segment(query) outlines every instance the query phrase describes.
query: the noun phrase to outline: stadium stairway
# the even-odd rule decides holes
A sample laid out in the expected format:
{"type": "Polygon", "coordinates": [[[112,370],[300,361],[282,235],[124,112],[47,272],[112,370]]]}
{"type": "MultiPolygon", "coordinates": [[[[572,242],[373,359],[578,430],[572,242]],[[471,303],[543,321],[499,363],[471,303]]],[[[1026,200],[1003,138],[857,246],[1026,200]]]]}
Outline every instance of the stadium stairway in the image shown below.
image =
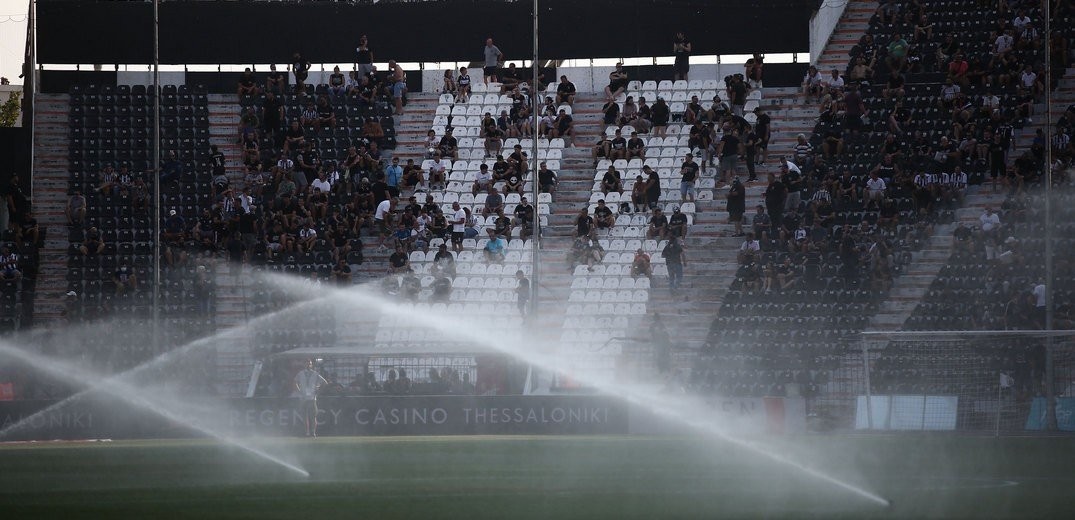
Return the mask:
{"type": "Polygon", "coordinates": [[[63,320],[63,301],[66,285],[65,277],[67,262],[68,239],[65,212],[68,185],[69,107],[67,94],[46,94],[38,93],[35,98],[34,135],[34,165],[33,196],[34,215],[41,227],[46,228],[44,247],[39,250],[40,262],[36,294],[34,300],[34,326],[46,326],[63,320]]]}
{"type": "Polygon", "coordinates": [[[843,74],[849,59],[848,53],[869,27],[869,22],[879,5],[878,0],[864,0],[855,2],[847,7],[843,13],[823,51],[814,65],[825,75],[834,68],[838,69],[843,74]]]}

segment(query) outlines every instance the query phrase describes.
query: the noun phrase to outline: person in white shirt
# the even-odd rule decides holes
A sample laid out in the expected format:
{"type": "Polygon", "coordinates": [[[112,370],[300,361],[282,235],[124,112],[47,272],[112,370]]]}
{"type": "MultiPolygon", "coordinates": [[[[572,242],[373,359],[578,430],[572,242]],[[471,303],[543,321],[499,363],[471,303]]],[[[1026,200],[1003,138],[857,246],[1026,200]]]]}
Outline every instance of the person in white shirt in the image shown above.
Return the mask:
{"type": "Polygon", "coordinates": [[[808,99],[812,96],[820,99],[822,92],[822,76],[814,66],[810,66],[807,72],[804,76],[802,84],[804,96],[808,99]]]}
{"type": "Polygon", "coordinates": [[[318,390],[329,382],[313,368],[313,360],[307,360],[305,369],[301,370],[294,378],[294,387],[300,401],[300,412],[306,427],[306,436],[316,436],[318,410],[316,401],[318,390]]]}
{"type": "Polygon", "coordinates": [[[1020,76],[1020,84],[1025,89],[1032,90],[1036,95],[1038,92],[1038,75],[1033,70],[1030,64],[1027,64],[1020,76]]]}
{"type": "Polygon", "coordinates": [[[394,204],[394,199],[389,198],[382,201],[377,205],[374,215],[374,222],[377,228],[379,235],[379,240],[378,249],[385,249],[384,242],[387,237],[391,235],[392,231],[391,226],[391,214],[394,204]]]}
{"type": "Polygon", "coordinates": [[[825,87],[830,90],[837,90],[842,91],[845,85],[845,81],[840,75],[837,69],[833,69],[831,72],[831,76],[824,83],[825,87]]]}
{"type": "Polygon", "coordinates": [[[317,232],[313,227],[313,223],[312,219],[308,219],[306,224],[299,232],[299,246],[304,251],[311,251],[317,238],[317,232]]]}
{"type": "Polygon", "coordinates": [[[1016,31],[1020,31],[1027,25],[1031,23],[1031,19],[1026,14],[1025,10],[1021,10],[1016,17],[1012,20],[1012,25],[1016,31]]]}
{"type": "Polygon", "coordinates": [[[429,167],[429,182],[430,188],[439,187],[442,189],[446,186],[446,172],[447,164],[441,156],[439,152],[435,152],[431,163],[429,167]]]}
{"type": "Polygon", "coordinates": [[[486,164],[482,163],[478,172],[475,177],[475,181],[472,187],[472,194],[476,195],[480,192],[487,192],[490,186],[492,186],[493,177],[486,164]]]}
{"type": "Polygon", "coordinates": [[[886,187],[885,181],[879,177],[876,171],[875,172],[871,172],[870,177],[866,182],[866,200],[867,198],[866,209],[873,203],[876,203],[878,209],[880,208],[880,204],[883,199],[886,187]]]}
{"type": "Polygon", "coordinates": [[[454,251],[458,252],[462,252],[462,245],[466,229],[467,215],[458,202],[454,202],[452,208],[454,212],[451,219],[452,229],[451,239],[454,251]]]}
{"type": "Polygon", "coordinates": [[[311,183],[311,187],[315,189],[319,189],[323,193],[330,193],[332,185],[327,179],[327,175],[325,171],[320,171],[317,178],[311,183]]]}
{"type": "Polygon", "coordinates": [[[1010,30],[1004,31],[1004,33],[997,37],[994,43],[994,54],[998,55],[1002,55],[1012,50],[1014,43],[1014,39],[1010,30]]]}
{"type": "Polygon", "coordinates": [[[757,255],[759,254],[761,249],[759,241],[755,239],[754,233],[748,232],[741,246],[737,256],[740,264],[748,264],[757,259],[757,255]]]}
{"type": "Polygon", "coordinates": [[[1001,227],[1001,222],[998,214],[995,213],[990,206],[986,206],[983,213],[979,218],[981,228],[984,233],[992,234],[1001,227]]]}

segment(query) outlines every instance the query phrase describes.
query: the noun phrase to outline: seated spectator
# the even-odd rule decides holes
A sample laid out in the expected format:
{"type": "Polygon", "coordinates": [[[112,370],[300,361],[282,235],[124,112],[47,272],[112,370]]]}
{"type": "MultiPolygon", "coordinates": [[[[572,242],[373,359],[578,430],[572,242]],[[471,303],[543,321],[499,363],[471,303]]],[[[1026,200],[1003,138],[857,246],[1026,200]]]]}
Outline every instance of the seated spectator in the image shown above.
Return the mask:
{"type": "Polygon", "coordinates": [[[335,66],[332,73],[329,77],[328,85],[328,89],[331,96],[336,99],[342,99],[346,94],[346,79],[344,75],[340,70],[339,66],[335,66]]]}
{"type": "Polygon", "coordinates": [[[494,229],[490,228],[487,229],[488,239],[483,251],[486,261],[491,262],[503,262],[505,257],[505,247],[504,240],[497,235],[494,229]]]}
{"type": "Polygon", "coordinates": [[[456,98],[457,102],[466,103],[471,93],[471,79],[469,75],[467,67],[460,67],[458,76],[456,82],[456,89],[457,87],[456,98]]]}
{"type": "Polygon", "coordinates": [[[495,218],[487,219],[486,223],[489,224],[491,222],[493,230],[497,236],[510,237],[512,230],[512,219],[504,214],[504,210],[503,207],[496,209],[495,218]]]}
{"type": "Polygon", "coordinates": [[[556,102],[559,104],[563,104],[572,105],[577,91],[575,85],[569,81],[566,75],[561,75],[559,84],[557,86],[557,95],[556,102]]]}
{"type": "Polygon", "coordinates": [[[259,90],[256,84],[254,76],[251,68],[247,67],[241,75],[238,84],[237,94],[241,98],[248,95],[253,96],[258,94],[259,90]]]}
{"type": "Polygon", "coordinates": [[[806,98],[806,102],[809,103],[811,96],[820,100],[823,90],[822,77],[816,67],[810,66],[804,76],[802,83],[803,94],[806,98]]]}
{"type": "Polygon", "coordinates": [[[698,96],[695,95],[691,97],[691,101],[686,105],[683,117],[683,122],[686,124],[692,124],[696,121],[700,120],[703,114],[703,108],[699,101],[698,96]]]}
{"type": "Polygon", "coordinates": [[[601,185],[602,194],[607,196],[609,192],[616,192],[622,194],[624,190],[620,173],[616,170],[614,166],[610,165],[602,178],[601,185]]]}
{"type": "Polygon", "coordinates": [[[528,152],[522,150],[521,145],[514,145],[514,151],[507,157],[508,169],[498,180],[502,180],[508,177],[515,175],[525,178],[529,171],[528,152]]]}
{"type": "Polygon", "coordinates": [[[604,251],[597,240],[586,237],[578,237],[575,241],[571,249],[568,253],[568,264],[570,271],[579,265],[585,264],[589,271],[593,271],[596,264],[600,263],[604,255],[604,251]]]}
{"type": "Polygon", "coordinates": [[[121,295],[130,292],[136,291],[138,287],[138,280],[134,270],[125,263],[118,267],[112,278],[115,286],[116,295],[121,295]]]}
{"type": "Polygon", "coordinates": [[[898,31],[891,37],[887,50],[886,63],[891,71],[898,73],[905,68],[907,63],[907,56],[910,46],[898,31]]]}
{"type": "Polygon", "coordinates": [[[485,217],[503,210],[504,197],[498,192],[491,183],[488,188],[482,211],[482,216],[485,217]]]}
{"type": "Polygon", "coordinates": [[[409,259],[409,256],[402,244],[396,246],[394,251],[389,258],[389,274],[399,274],[411,271],[409,259]]]}
{"type": "Polygon", "coordinates": [[[520,238],[527,240],[533,233],[533,227],[535,208],[529,203],[527,198],[524,196],[520,198],[520,203],[515,206],[513,225],[519,227],[520,231],[520,238]]]}
{"type": "Polygon", "coordinates": [[[645,143],[639,136],[637,131],[631,131],[631,137],[627,142],[627,159],[637,158],[645,160],[645,143]]]}
{"type": "Polygon", "coordinates": [[[487,127],[484,131],[484,149],[485,151],[484,158],[487,159],[502,155],[503,144],[505,132],[495,125],[487,127]]]}
{"type": "Polygon", "coordinates": [[[610,126],[617,124],[620,116],[620,108],[617,102],[613,100],[608,100],[602,107],[602,114],[603,112],[602,121],[601,132],[604,133],[606,129],[610,126]]]}
{"type": "Polygon", "coordinates": [[[611,158],[611,141],[606,134],[601,133],[592,151],[592,156],[595,166],[597,163],[599,158],[611,158]]]}
{"type": "Polygon", "coordinates": [[[575,133],[573,119],[564,109],[560,109],[556,117],[553,121],[550,137],[555,138],[564,138],[566,146],[570,148],[574,146],[574,139],[575,133]]]}
{"type": "Polygon", "coordinates": [[[882,94],[885,99],[894,98],[902,98],[905,92],[904,87],[905,82],[901,73],[897,70],[893,69],[890,74],[886,86],[882,91],[882,94]]]}
{"type": "Polygon", "coordinates": [[[278,96],[285,93],[287,82],[287,75],[277,71],[276,64],[270,64],[270,71],[266,79],[265,92],[271,92],[278,96]]]}
{"type": "Polygon", "coordinates": [[[437,277],[443,277],[454,278],[456,274],[455,256],[449,251],[446,243],[441,243],[438,247],[431,270],[433,275],[437,277]]]}
{"type": "Polygon", "coordinates": [[[441,93],[446,94],[456,94],[458,89],[456,81],[453,76],[451,68],[444,71],[443,78],[443,82],[442,86],[441,93]]]}
{"type": "Polygon", "coordinates": [[[765,210],[765,206],[759,204],[756,208],[756,212],[752,219],[753,236],[755,236],[762,240],[768,239],[771,232],[771,218],[765,210]]]}
{"type": "Polygon", "coordinates": [[[447,163],[441,156],[439,152],[435,152],[433,155],[432,162],[429,169],[429,185],[430,189],[444,189],[447,183],[447,163]]]}
{"type": "Polygon", "coordinates": [[[293,120],[290,125],[284,136],[283,154],[287,154],[292,150],[300,150],[305,144],[305,135],[299,121],[293,120]]]}
{"type": "Polygon", "coordinates": [[[308,98],[305,103],[300,115],[299,121],[302,127],[314,127],[318,122],[318,110],[313,99],[308,98]]]}
{"type": "Polygon", "coordinates": [[[668,237],[674,237],[683,238],[686,236],[688,221],[686,214],[683,214],[678,206],[673,206],[673,213],[669,219],[668,228],[668,237]]]}
{"type": "Polygon", "coordinates": [[[880,209],[880,202],[884,199],[886,187],[885,181],[879,177],[877,170],[870,173],[870,178],[866,181],[865,198],[865,209],[869,209],[872,205],[876,209],[880,209]]]}
{"type": "Polygon", "coordinates": [[[647,205],[647,198],[646,189],[647,185],[646,181],[642,175],[637,175],[634,183],[632,187],[631,198],[631,204],[635,213],[642,212],[647,205]]]}
{"type": "Polygon", "coordinates": [[[450,157],[454,160],[458,160],[458,141],[453,134],[453,130],[450,128],[445,130],[445,135],[442,137],[438,146],[440,154],[444,157],[450,157]]]}
{"type": "Polygon", "coordinates": [[[652,214],[649,221],[649,226],[647,232],[647,238],[652,239],[665,239],[669,236],[668,229],[668,220],[661,208],[657,207],[652,210],[652,214]]]}
{"type": "Polygon", "coordinates": [[[636,279],[640,276],[644,276],[648,278],[652,277],[651,257],[641,249],[637,249],[632,260],[631,271],[631,276],[636,279]]]}
{"type": "Polygon", "coordinates": [[[753,233],[748,232],[737,254],[737,259],[740,265],[748,265],[756,262],[761,252],[760,242],[756,240],[753,233]]]}
{"type": "Polygon", "coordinates": [[[79,225],[85,220],[87,205],[86,199],[80,190],[76,190],[69,199],[65,209],[68,223],[72,225],[79,225]]]}
{"type": "Polygon", "coordinates": [[[609,77],[609,85],[605,87],[604,91],[608,101],[614,102],[616,97],[624,91],[628,84],[628,75],[623,69],[623,63],[617,63],[614,71],[610,72],[609,77]]]}
{"type": "Polygon", "coordinates": [[[340,257],[332,270],[332,275],[338,285],[346,287],[352,285],[352,270],[345,257],[340,257]]]}
{"type": "Polygon", "coordinates": [[[619,159],[627,159],[627,140],[623,137],[620,129],[616,129],[614,136],[610,142],[610,147],[611,153],[609,158],[614,160],[619,159]]]}
{"type": "MultiPolygon", "coordinates": [[[[91,227],[86,234],[85,240],[79,248],[79,251],[85,256],[90,257],[100,255],[105,250],[105,244],[99,232],[96,227],[91,227]]],[[[171,215],[175,216],[175,210],[171,210],[171,215]]]]}
{"type": "Polygon", "coordinates": [[[22,274],[18,267],[19,257],[6,243],[0,247],[0,278],[11,281],[17,281],[21,279],[22,274]]]}
{"type": "Polygon", "coordinates": [[[606,204],[604,198],[597,201],[597,206],[594,211],[594,219],[597,229],[611,229],[615,224],[615,216],[610,208],[606,204]]]}
{"type": "Polygon", "coordinates": [[[549,169],[548,169],[546,161],[541,161],[538,175],[539,189],[541,193],[554,193],[557,182],[557,177],[556,173],[549,169]]]}
{"type": "Polygon", "coordinates": [[[524,188],[525,184],[520,176],[512,175],[506,179],[503,188],[504,195],[506,196],[510,193],[516,193],[520,195],[524,194],[524,188]]]}
{"type": "Polygon", "coordinates": [[[426,188],[426,181],[421,167],[415,164],[413,159],[408,159],[406,164],[403,168],[403,173],[401,181],[401,186],[406,189],[415,190],[426,188]]]}
{"type": "Polygon", "coordinates": [[[317,115],[315,123],[316,128],[336,128],[336,120],[334,111],[326,96],[321,96],[318,101],[316,109],[317,115]]]}

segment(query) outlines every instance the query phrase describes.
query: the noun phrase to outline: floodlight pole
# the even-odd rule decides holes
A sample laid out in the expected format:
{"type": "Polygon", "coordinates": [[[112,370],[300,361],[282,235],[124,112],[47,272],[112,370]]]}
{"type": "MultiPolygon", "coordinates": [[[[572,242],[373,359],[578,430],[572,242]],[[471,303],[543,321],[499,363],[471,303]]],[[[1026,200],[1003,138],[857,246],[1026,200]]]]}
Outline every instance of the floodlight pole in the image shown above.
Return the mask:
{"type": "Polygon", "coordinates": [[[153,144],[152,148],[153,158],[152,170],[155,176],[154,189],[154,201],[153,228],[154,232],[153,247],[154,260],[153,265],[153,287],[152,320],[153,350],[155,354],[160,353],[160,294],[161,272],[161,197],[160,125],[159,44],[159,0],[153,0],[153,85],[154,99],[153,132],[153,144]]]}
{"type": "Polygon", "coordinates": [[[529,318],[533,324],[537,316],[539,291],[540,248],[541,234],[540,226],[539,197],[540,191],[538,175],[539,154],[538,137],[538,127],[542,92],[539,91],[538,34],[539,14],[539,0],[533,0],[533,45],[531,99],[533,107],[531,116],[533,121],[532,130],[532,146],[529,167],[533,201],[531,240],[532,270],[530,288],[530,307],[529,318]]]}
{"type": "MultiPolygon", "coordinates": [[[[1053,327],[1053,268],[1052,197],[1053,167],[1052,144],[1053,137],[1052,104],[1051,16],[1051,0],[1042,0],[1044,13],[1045,57],[1045,149],[1045,265],[1045,321],[1044,326],[1046,331],[1051,331],[1053,327]]],[[[1053,340],[1052,335],[1047,335],[1045,345],[1046,420],[1045,429],[1052,432],[1057,429],[1056,406],[1054,387],[1053,340]]]]}

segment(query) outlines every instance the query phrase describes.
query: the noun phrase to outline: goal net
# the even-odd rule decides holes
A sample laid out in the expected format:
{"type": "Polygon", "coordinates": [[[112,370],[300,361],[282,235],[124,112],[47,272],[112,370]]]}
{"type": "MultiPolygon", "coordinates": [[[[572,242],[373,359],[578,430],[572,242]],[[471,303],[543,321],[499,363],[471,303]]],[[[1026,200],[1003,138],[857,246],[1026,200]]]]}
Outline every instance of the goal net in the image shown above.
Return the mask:
{"type": "Polygon", "coordinates": [[[1054,430],[1075,432],[1075,331],[1004,331],[986,332],[936,331],[924,332],[863,333],[856,348],[847,349],[845,397],[855,429],[864,430],[1019,432],[1054,430]]]}

